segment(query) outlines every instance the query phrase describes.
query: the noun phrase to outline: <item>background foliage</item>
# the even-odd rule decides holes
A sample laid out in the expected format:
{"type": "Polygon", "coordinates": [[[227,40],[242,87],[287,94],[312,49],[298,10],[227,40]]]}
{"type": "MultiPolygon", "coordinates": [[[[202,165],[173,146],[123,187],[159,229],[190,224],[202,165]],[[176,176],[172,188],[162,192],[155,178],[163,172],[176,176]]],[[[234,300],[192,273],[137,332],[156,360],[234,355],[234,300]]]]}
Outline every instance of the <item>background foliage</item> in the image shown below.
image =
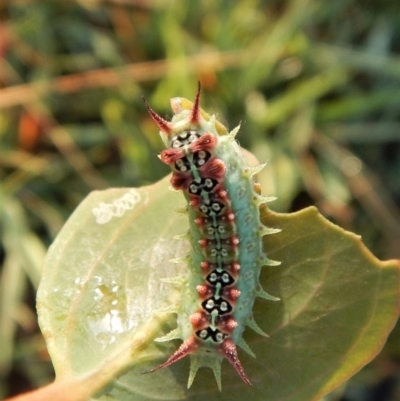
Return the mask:
{"type": "MultiPolygon", "coordinates": [[[[34,298],[46,249],[76,206],[91,190],[112,187],[139,186],[157,181],[169,171],[156,159],[161,143],[140,99],[143,94],[161,115],[170,115],[168,99],[174,96],[193,97],[199,79],[203,85],[203,107],[233,128],[242,120],[240,144],[271,164],[260,177],[264,193],[279,196],[272,208],[279,211],[294,211],[314,203],[323,214],[343,227],[362,235],[364,241],[380,259],[399,258],[400,222],[399,204],[400,200],[400,4],[394,0],[381,2],[346,0],[323,2],[315,0],[270,1],[254,0],[231,1],[111,0],[51,1],[20,0],[0,2],[0,258],[2,262],[0,288],[0,397],[13,394],[51,382],[53,373],[36,321],[34,298]]],[[[381,356],[348,383],[342,392],[328,396],[339,400],[394,400],[400,398],[399,369],[400,344],[398,328],[392,335],[381,356]]]]}

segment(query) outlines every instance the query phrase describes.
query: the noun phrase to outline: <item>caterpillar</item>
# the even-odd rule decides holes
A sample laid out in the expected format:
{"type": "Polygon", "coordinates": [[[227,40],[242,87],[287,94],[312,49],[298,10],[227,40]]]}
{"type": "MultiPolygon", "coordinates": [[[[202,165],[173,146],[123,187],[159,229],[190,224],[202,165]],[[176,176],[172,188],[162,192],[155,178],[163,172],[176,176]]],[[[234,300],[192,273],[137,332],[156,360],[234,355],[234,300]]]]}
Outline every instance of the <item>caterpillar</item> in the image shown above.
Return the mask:
{"type": "Polygon", "coordinates": [[[171,186],[176,190],[182,190],[188,204],[186,210],[189,217],[190,226],[188,237],[191,243],[191,251],[187,257],[178,259],[188,263],[187,279],[183,282],[181,303],[168,310],[177,314],[177,328],[165,336],[155,340],[160,342],[179,338],[184,342],[165,362],[150,371],[151,372],[167,367],[188,355],[191,359],[188,387],[192,384],[199,367],[208,367],[212,369],[218,386],[221,391],[221,364],[224,358],[228,360],[245,383],[251,385],[239,359],[237,351],[238,346],[255,358],[254,354],[242,337],[246,325],[261,335],[267,336],[254,320],[252,310],[255,298],[259,297],[274,301],[279,299],[264,291],[258,282],[261,269],[264,265],[275,266],[281,263],[269,259],[263,250],[262,236],[281,231],[264,226],[260,219],[260,208],[267,202],[274,199],[262,196],[259,186],[253,176],[263,168],[264,164],[254,167],[248,166],[235,139],[240,125],[228,133],[225,127],[217,121],[215,116],[210,116],[200,108],[201,83],[193,103],[183,98],[171,98],[171,104],[174,115],[170,122],[157,115],[144,98],[148,112],[160,130],[160,135],[166,147],[159,156],[162,162],[170,166],[172,170],[171,186]]]}

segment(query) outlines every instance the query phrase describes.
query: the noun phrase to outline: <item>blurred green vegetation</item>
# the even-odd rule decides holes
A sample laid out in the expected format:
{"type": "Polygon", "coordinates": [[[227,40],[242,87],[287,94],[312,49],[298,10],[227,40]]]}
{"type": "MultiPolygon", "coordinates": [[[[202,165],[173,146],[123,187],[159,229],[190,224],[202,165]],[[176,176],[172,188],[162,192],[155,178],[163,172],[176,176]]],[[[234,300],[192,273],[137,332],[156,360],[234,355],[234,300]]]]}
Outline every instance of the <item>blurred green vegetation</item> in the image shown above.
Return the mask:
{"type": "MultiPolygon", "coordinates": [[[[395,0],[380,1],[256,0],[221,1],[147,0],[90,0],[70,1],[8,0],[0,3],[0,262],[0,398],[48,383],[54,377],[45,345],[37,326],[34,299],[45,251],[76,206],[91,190],[125,186],[140,186],[154,182],[169,172],[156,157],[161,148],[161,142],[141,100],[143,94],[160,115],[170,116],[169,99],[177,95],[193,99],[199,79],[203,86],[202,106],[232,128],[241,121],[240,143],[270,165],[260,176],[264,194],[279,196],[272,208],[278,211],[294,211],[314,203],[323,214],[343,227],[359,234],[374,254],[383,259],[400,258],[400,3],[395,0]]],[[[400,400],[400,335],[398,327],[379,358],[328,399],[345,401],[400,400]]]]}

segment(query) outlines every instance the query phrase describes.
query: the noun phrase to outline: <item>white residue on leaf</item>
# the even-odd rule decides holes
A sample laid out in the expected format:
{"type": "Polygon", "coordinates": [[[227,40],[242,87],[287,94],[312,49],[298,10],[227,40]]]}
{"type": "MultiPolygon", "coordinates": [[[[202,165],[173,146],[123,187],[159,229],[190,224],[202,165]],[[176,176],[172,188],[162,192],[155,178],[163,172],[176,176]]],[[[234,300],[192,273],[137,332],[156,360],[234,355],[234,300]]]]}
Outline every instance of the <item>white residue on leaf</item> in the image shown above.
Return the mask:
{"type": "Polygon", "coordinates": [[[78,277],[74,280],[74,284],[75,284],[80,287],[84,284],[85,280],[83,277],[78,277]]]}
{"type": "Polygon", "coordinates": [[[132,330],[137,325],[127,312],[127,303],[125,290],[113,280],[107,284],[100,276],[95,276],[93,281],[97,282],[93,288],[93,296],[94,304],[87,316],[88,327],[96,340],[104,347],[115,342],[118,335],[132,330]]]}
{"type": "Polygon", "coordinates": [[[90,319],[89,324],[91,330],[94,335],[98,335],[100,333],[112,333],[116,334],[126,332],[126,323],[121,315],[120,311],[116,309],[111,309],[102,316],[99,316],[98,320],[90,319]]]}
{"type": "Polygon", "coordinates": [[[122,217],[126,211],[133,209],[141,200],[141,195],[135,188],[131,188],[127,193],[120,197],[109,203],[100,202],[97,207],[92,210],[98,224],[105,224],[109,222],[114,217],[122,217]]]}

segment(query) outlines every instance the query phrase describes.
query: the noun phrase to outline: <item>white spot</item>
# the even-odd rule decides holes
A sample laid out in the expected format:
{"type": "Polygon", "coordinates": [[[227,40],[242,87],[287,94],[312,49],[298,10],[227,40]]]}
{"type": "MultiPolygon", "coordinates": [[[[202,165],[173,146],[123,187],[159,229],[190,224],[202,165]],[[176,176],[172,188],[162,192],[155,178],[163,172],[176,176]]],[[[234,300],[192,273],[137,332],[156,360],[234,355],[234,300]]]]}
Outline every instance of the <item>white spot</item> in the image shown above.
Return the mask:
{"type": "Polygon", "coordinates": [[[217,277],[218,276],[214,273],[213,272],[210,276],[210,281],[214,282],[215,280],[216,282],[217,277]]]}
{"type": "Polygon", "coordinates": [[[221,210],[221,208],[219,204],[217,203],[213,203],[212,205],[212,209],[217,212],[221,210]]]}
{"type": "Polygon", "coordinates": [[[209,299],[206,304],[206,308],[209,309],[213,308],[215,305],[214,301],[211,299],[209,299]]]}
{"type": "Polygon", "coordinates": [[[201,212],[206,213],[208,212],[208,208],[204,205],[201,205],[200,208],[201,212]]]}

